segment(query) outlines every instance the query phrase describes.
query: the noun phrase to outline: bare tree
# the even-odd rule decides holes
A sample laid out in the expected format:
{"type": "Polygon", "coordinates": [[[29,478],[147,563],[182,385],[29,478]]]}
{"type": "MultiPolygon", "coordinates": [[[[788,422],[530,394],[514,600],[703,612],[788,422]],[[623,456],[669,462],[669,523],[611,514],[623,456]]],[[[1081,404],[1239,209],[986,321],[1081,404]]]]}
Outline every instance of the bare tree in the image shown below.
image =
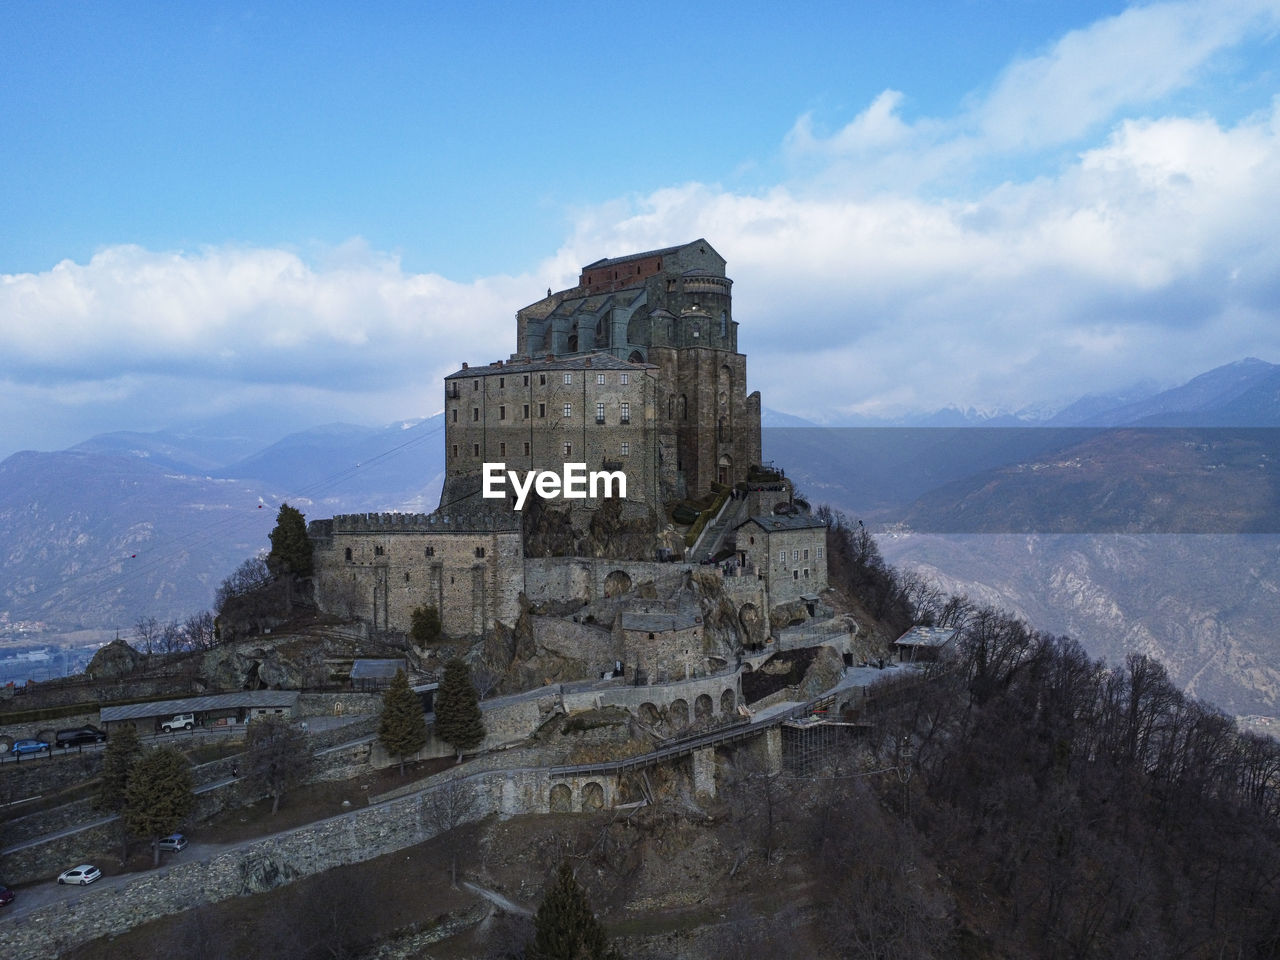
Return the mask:
{"type": "Polygon", "coordinates": [[[251,788],[258,789],[273,797],[272,814],[276,814],[281,799],[285,792],[300,781],[309,768],[310,756],[305,734],[295,725],[281,716],[268,715],[254,719],[248,728],[245,779],[251,788]]]}
{"type": "Polygon", "coordinates": [[[423,826],[435,836],[440,837],[451,864],[451,883],[456,889],[460,839],[453,834],[457,828],[478,818],[480,811],[479,801],[473,785],[456,778],[449,780],[423,797],[421,811],[423,826]]]}
{"type": "Polygon", "coordinates": [[[217,633],[213,614],[209,611],[204,611],[200,613],[188,616],[183,623],[182,630],[186,647],[193,650],[211,650],[217,645],[217,633]]]}
{"type": "Polygon", "coordinates": [[[149,656],[153,653],[161,632],[160,622],[153,616],[140,616],[135,624],[135,634],[137,638],[138,645],[142,652],[149,656]]]}

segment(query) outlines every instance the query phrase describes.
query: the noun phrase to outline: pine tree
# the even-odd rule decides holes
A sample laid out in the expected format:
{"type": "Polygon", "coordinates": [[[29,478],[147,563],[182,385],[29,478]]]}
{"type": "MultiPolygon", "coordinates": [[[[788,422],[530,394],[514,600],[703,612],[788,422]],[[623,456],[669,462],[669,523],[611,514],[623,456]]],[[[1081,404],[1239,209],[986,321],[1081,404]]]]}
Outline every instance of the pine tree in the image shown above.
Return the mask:
{"type": "Polygon", "coordinates": [[[121,815],[127,828],[133,835],[149,837],[152,842],[155,866],[159,864],[159,839],[175,830],[194,809],[195,799],[189,761],[181,752],[171,746],[145,751],[133,766],[126,791],[126,801],[121,815]]]}
{"type": "Polygon", "coordinates": [[[425,718],[420,700],[410,687],[404,669],[398,669],[392,681],[384,692],[381,718],[379,728],[379,738],[388,753],[400,758],[400,772],[403,777],[406,757],[417,752],[426,744],[428,737],[425,718]]]}
{"type": "Polygon", "coordinates": [[[313,569],[312,545],[307,535],[304,514],[285,503],[279,509],[276,526],[270,534],[271,549],[267,557],[267,564],[272,573],[277,577],[293,575],[299,577],[309,576],[313,569]]]}
{"type": "Polygon", "coordinates": [[[424,647],[440,639],[442,626],[438,611],[434,606],[424,605],[413,608],[410,615],[411,622],[410,635],[414,642],[420,647],[424,647]]]}
{"type": "Polygon", "coordinates": [[[526,947],[526,960],[621,960],[621,954],[610,943],[602,926],[596,918],[586,894],[574,877],[572,870],[567,862],[561,864],[555,882],[546,895],[536,914],[534,922],[534,938],[526,947]]]}
{"type": "MultiPolygon", "coordinates": [[[[113,731],[104,751],[99,787],[94,803],[95,809],[119,815],[126,805],[127,788],[131,772],[143,749],[134,726],[126,724],[113,731]]],[[[121,820],[120,827],[122,848],[121,862],[126,862],[128,855],[128,831],[121,820]]]]}
{"type": "Polygon", "coordinates": [[[444,676],[435,696],[435,728],[438,736],[457,750],[457,759],[461,762],[464,751],[479,746],[486,734],[482,713],[479,707],[478,695],[470,676],[470,670],[464,661],[455,657],[446,664],[444,676]]]}

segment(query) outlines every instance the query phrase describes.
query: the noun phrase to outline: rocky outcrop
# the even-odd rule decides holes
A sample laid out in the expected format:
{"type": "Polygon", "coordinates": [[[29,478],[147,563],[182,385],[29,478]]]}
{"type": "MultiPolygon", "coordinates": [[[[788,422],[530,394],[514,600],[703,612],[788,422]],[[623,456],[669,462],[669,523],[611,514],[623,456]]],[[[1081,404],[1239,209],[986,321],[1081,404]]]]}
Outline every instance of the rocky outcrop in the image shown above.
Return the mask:
{"type": "Polygon", "coordinates": [[[92,680],[108,680],[122,678],[134,672],[142,663],[145,657],[122,639],[118,638],[97,651],[84,672],[92,680]]]}

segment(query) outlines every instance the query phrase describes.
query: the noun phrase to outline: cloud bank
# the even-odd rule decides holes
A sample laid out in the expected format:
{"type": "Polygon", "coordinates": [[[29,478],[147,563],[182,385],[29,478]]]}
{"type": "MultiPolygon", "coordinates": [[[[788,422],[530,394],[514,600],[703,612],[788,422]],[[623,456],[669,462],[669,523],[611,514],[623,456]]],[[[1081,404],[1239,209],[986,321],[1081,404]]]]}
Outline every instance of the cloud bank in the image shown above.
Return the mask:
{"type": "Polygon", "coordinates": [[[210,412],[274,408],[301,418],[388,421],[438,410],[441,377],[465,359],[478,362],[504,357],[514,348],[514,309],[574,280],[579,266],[595,259],[706,236],[729,261],[742,344],[767,405],[825,421],[849,414],[891,415],[946,406],[1016,409],[1152,379],[1168,384],[1249,354],[1280,361],[1280,238],[1280,99],[1245,117],[1220,118],[1211,109],[1179,110],[1168,97],[1214,85],[1222,58],[1244,43],[1270,44],[1280,17],[1275,3],[1219,2],[1141,6],[1065,35],[1039,55],[1018,59],[946,117],[905,118],[909,92],[884,91],[840,129],[822,135],[810,115],[800,116],[778,145],[793,170],[787,181],[749,193],[689,182],[582,212],[561,249],[525,276],[493,275],[468,284],[402,270],[397,259],[355,240],[341,249],[315,252],[221,247],[181,253],[108,246],[84,264],[64,262],[43,273],[0,276],[0,396],[17,424],[1,455],[19,446],[56,447],[108,427],[145,429],[210,412]]]}

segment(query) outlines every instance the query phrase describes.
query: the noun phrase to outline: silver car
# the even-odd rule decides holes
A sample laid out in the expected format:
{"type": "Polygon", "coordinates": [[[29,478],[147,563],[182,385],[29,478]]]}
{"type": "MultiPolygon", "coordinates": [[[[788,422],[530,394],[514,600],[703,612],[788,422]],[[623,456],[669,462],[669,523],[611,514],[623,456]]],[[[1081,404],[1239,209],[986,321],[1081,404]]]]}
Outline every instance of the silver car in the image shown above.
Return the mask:
{"type": "Polygon", "coordinates": [[[61,884],[74,884],[85,885],[93,882],[101,877],[101,871],[96,866],[88,864],[81,864],[66,871],[59,875],[57,882],[61,884]]]}

